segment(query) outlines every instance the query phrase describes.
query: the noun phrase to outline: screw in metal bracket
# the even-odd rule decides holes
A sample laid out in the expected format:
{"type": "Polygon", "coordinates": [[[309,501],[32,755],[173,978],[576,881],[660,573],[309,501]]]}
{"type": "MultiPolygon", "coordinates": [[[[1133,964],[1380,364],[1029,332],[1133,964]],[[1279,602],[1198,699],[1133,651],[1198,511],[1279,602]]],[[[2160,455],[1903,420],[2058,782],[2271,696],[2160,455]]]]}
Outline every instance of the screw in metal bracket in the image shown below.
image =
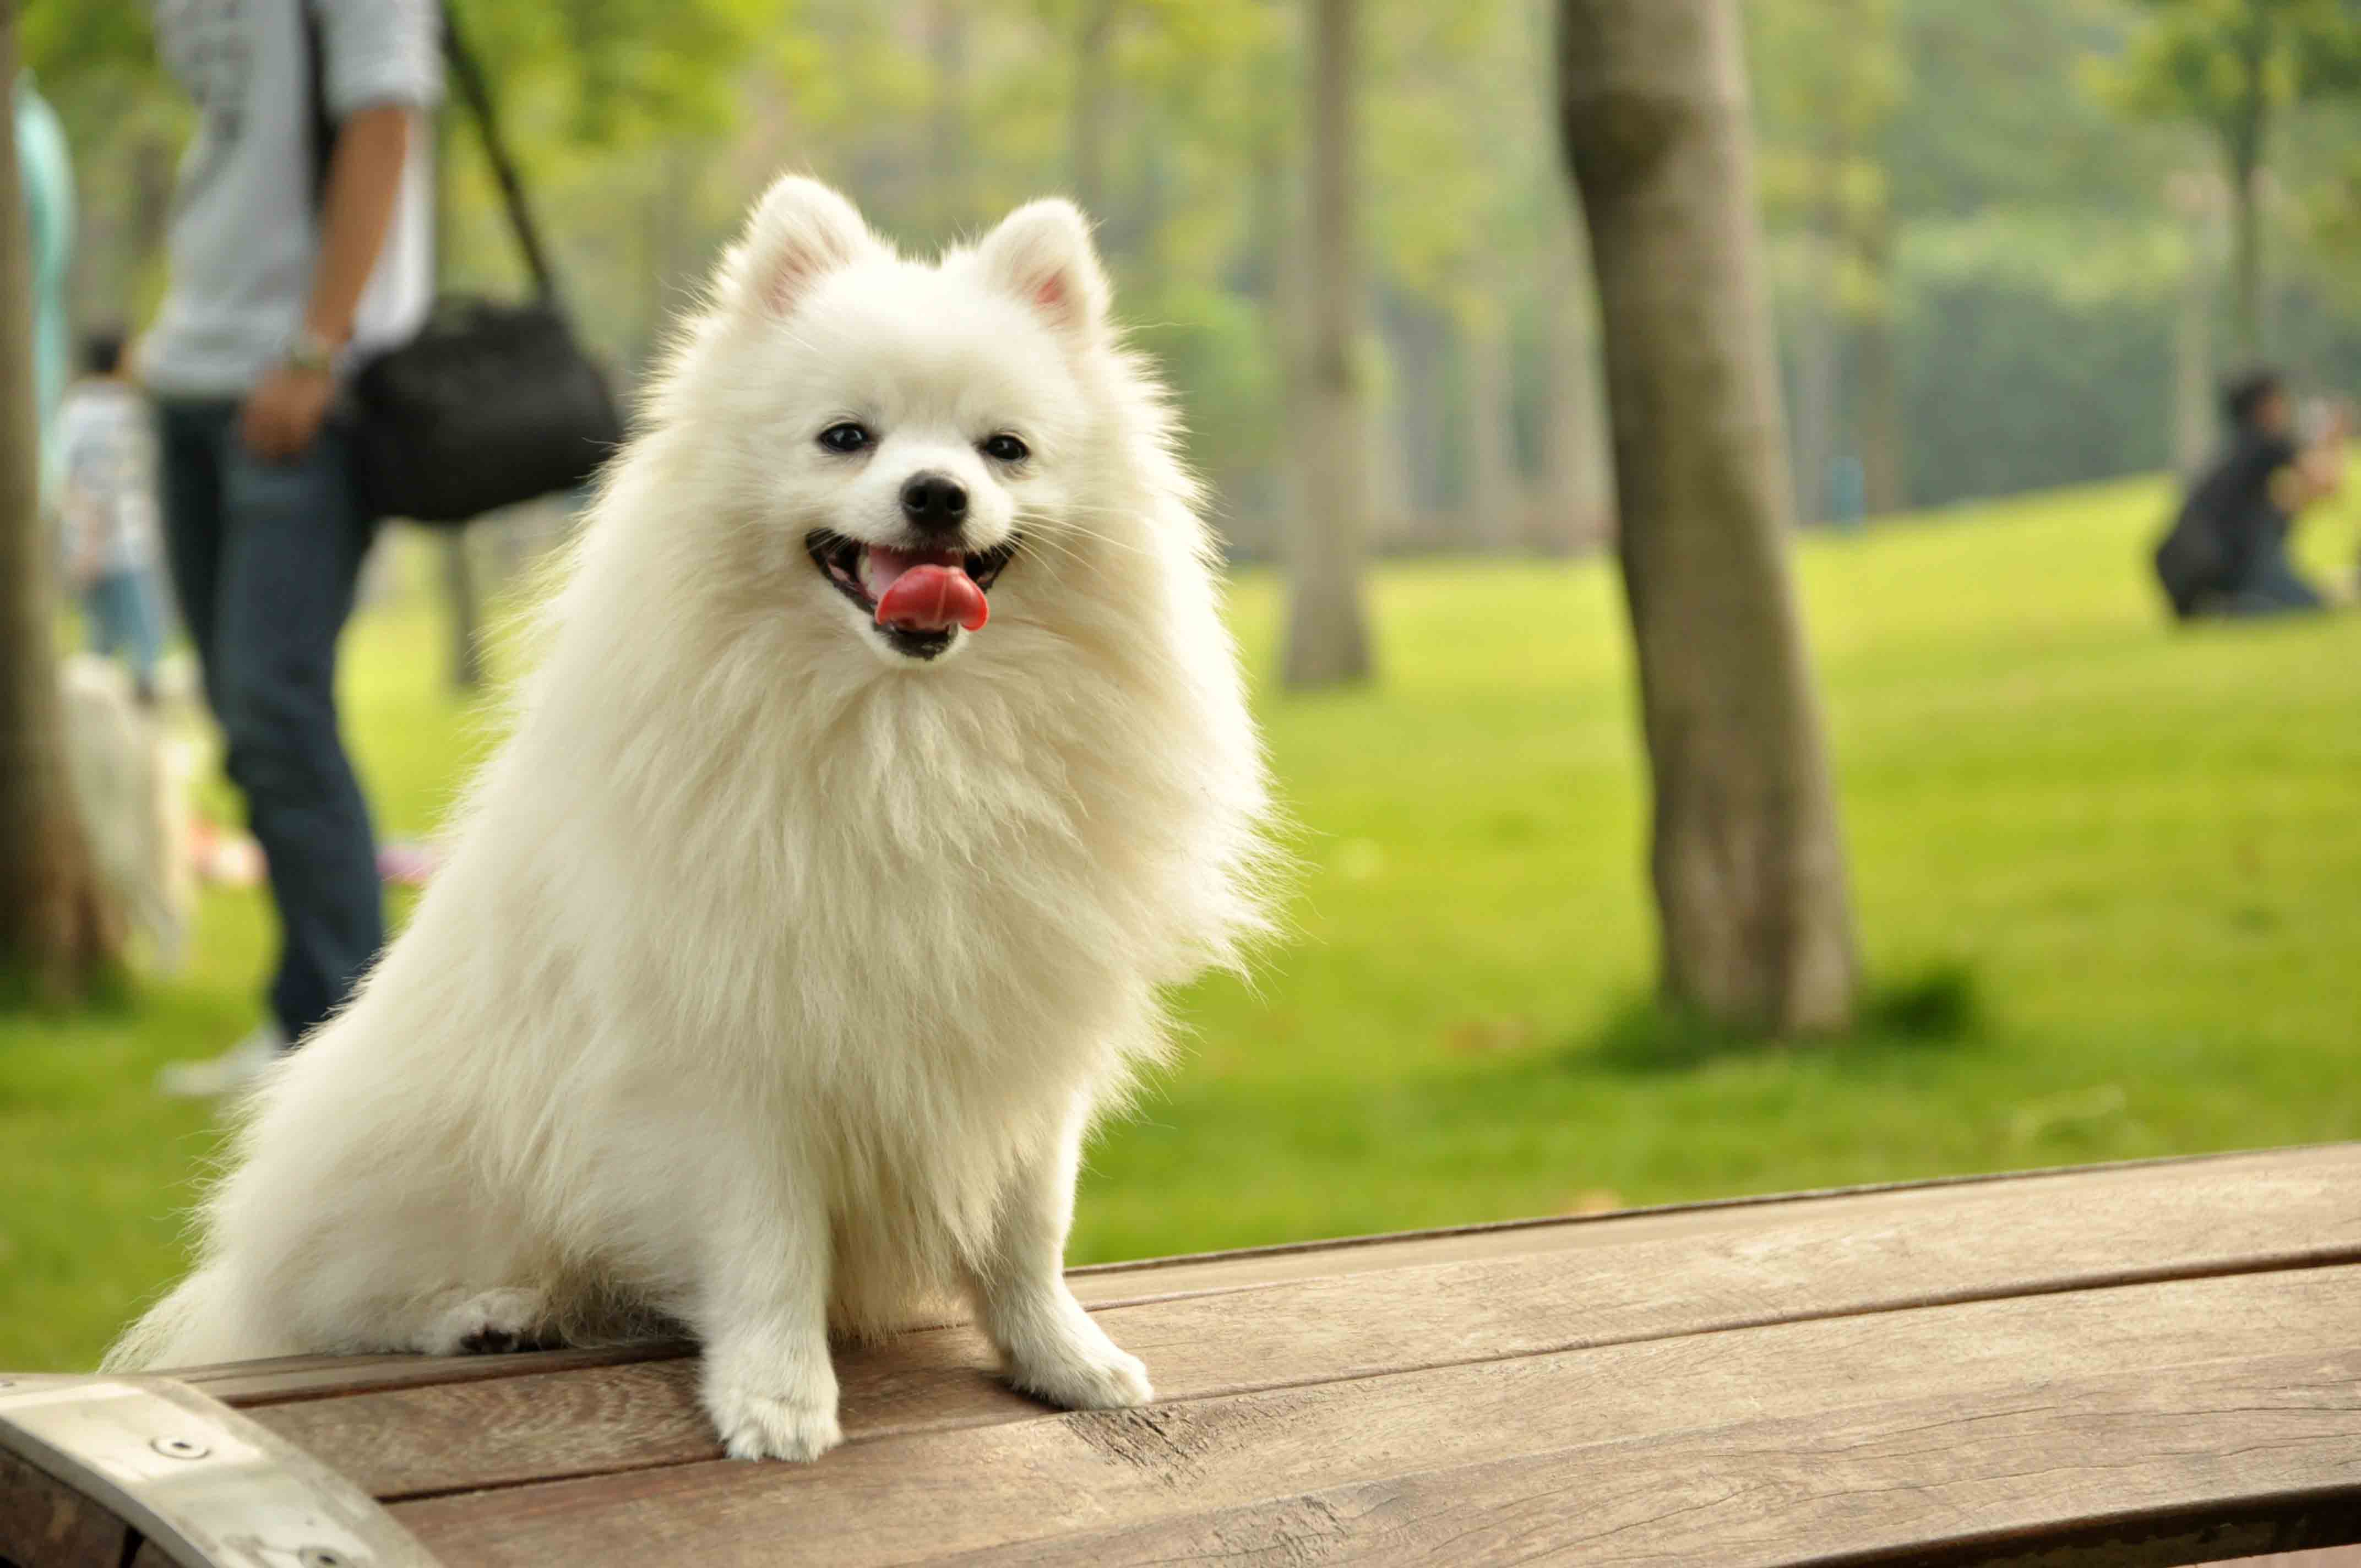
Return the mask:
{"type": "Polygon", "coordinates": [[[211,1452],[207,1445],[182,1437],[160,1437],[151,1441],[150,1446],[156,1452],[168,1457],[188,1460],[202,1458],[211,1452]]]}

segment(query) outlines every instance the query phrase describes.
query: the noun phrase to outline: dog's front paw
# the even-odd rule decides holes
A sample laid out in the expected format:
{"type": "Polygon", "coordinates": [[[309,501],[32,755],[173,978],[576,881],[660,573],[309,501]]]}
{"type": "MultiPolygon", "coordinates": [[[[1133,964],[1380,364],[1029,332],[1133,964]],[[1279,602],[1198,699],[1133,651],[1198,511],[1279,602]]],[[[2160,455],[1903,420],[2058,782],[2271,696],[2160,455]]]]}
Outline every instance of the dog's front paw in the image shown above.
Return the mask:
{"type": "Polygon", "coordinates": [[[1072,1332],[1010,1355],[1007,1376],[1015,1387],[1067,1409],[1127,1409],[1148,1403],[1154,1396],[1143,1362],[1123,1351],[1085,1320],[1089,1333],[1072,1332]]]}
{"type": "Polygon", "coordinates": [[[742,1460],[779,1459],[808,1463],[843,1442],[833,1391],[821,1395],[756,1389],[735,1384],[708,1387],[706,1404],[730,1458],[742,1460]]]}

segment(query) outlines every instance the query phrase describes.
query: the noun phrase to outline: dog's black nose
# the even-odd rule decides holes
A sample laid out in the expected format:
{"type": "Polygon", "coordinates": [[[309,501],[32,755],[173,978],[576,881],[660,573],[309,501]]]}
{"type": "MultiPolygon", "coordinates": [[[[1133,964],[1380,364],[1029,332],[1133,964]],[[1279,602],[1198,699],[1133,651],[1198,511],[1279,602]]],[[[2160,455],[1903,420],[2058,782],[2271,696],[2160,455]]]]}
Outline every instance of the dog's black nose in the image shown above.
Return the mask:
{"type": "Polygon", "coordinates": [[[951,532],[962,527],[968,502],[968,493],[958,481],[939,473],[921,473],[911,477],[902,488],[900,498],[905,518],[916,528],[928,532],[951,532]]]}

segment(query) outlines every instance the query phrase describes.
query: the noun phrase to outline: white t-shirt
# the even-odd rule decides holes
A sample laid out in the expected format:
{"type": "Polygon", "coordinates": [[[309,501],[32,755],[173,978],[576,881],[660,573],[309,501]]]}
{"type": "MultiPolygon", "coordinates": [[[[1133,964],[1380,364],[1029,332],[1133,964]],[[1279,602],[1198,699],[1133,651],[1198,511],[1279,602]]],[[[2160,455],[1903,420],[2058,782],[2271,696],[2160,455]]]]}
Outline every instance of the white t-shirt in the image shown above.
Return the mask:
{"type": "MultiPolygon", "coordinates": [[[[154,0],[154,27],[161,59],[200,109],[200,129],[182,163],[170,233],[170,287],[158,322],[142,348],[142,376],[156,390],[182,395],[237,396],[253,388],[297,334],[312,286],[319,234],[304,19],[306,6],[316,19],[327,113],[335,121],[363,108],[395,104],[428,110],[441,95],[439,23],[434,0],[154,0]]],[[[431,139],[423,127],[411,145],[391,225],[355,316],[354,348],[386,347],[410,337],[432,304],[431,139]]]]}

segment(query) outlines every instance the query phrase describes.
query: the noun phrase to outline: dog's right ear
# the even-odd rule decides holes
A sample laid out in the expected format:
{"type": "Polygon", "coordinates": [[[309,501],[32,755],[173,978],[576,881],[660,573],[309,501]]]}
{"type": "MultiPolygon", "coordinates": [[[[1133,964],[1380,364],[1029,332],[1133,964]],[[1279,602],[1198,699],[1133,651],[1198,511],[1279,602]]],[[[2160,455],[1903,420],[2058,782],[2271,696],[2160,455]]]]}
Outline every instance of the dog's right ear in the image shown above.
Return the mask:
{"type": "Polygon", "coordinates": [[[818,280],[876,251],[879,244],[850,201],[828,186],[807,177],[792,175],[776,180],[757,203],[730,269],[732,291],[752,309],[783,318],[789,314],[818,280]]]}

